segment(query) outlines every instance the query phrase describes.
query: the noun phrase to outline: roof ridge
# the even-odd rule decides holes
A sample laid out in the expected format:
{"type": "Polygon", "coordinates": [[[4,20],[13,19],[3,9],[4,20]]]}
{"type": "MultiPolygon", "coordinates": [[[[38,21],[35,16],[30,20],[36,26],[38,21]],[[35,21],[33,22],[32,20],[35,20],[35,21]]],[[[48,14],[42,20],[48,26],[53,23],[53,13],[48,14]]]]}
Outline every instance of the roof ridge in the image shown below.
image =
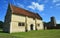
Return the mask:
{"type": "Polygon", "coordinates": [[[19,8],[28,12],[36,14],[35,12],[32,12],[23,8],[16,6],[11,4],[11,6],[13,6],[17,8],[19,8]]]}
{"type": "Polygon", "coordinates": [[[9,8],[12,12],[12,13],[25,15],[28,16],[36,18],[41,19],[41,17],[35,13],[27,10],[19,7],[12,4],[9,4],[8,6],[8,10],[9,8]]]}

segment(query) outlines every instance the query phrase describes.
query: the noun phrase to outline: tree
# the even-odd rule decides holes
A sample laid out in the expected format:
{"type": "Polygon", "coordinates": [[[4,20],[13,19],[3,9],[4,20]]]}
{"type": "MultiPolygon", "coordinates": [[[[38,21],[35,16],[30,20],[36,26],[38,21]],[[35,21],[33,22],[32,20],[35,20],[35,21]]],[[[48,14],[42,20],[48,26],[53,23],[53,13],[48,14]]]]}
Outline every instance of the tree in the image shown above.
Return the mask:
{"type": "Polygon", "coordinates": [[[0,28],[3,28],[3,23],[4,22],[0,21],[0,28]]]}

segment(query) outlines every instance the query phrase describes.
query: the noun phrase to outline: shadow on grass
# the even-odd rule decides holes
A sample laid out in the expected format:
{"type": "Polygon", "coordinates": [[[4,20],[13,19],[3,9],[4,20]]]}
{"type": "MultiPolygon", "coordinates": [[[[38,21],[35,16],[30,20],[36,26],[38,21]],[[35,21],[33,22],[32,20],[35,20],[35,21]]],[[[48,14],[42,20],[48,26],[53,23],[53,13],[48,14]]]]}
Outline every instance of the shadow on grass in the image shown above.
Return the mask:
{"type": "Polygon", "coordinates": [[[4,33],[6,32],[0,31],[0,33],[4,33]]]}
{"type": "Polygon", "coordinates": [[[0,33],[8,33],[6,32],[5,32],[1,29],[0,28],[0,33]]]}

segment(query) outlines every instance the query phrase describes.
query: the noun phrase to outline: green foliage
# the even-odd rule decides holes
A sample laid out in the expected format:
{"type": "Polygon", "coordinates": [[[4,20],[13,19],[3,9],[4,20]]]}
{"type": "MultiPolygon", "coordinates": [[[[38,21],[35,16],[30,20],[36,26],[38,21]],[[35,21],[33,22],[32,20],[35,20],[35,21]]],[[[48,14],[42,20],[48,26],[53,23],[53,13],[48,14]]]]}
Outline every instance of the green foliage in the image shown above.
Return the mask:
{"type": "Polygon", "coordinates": [[[60,38],[60,30],[41,30],[37,31],[34,31],[26,32],[14,33],[10,34],[1,32],[0,35],[1,38],[60,38]]]}
{"type": "Polygon", "coordinates": [[[3,23],[4,22],[0,21],[0,28],[3,28],[3,23]]]}

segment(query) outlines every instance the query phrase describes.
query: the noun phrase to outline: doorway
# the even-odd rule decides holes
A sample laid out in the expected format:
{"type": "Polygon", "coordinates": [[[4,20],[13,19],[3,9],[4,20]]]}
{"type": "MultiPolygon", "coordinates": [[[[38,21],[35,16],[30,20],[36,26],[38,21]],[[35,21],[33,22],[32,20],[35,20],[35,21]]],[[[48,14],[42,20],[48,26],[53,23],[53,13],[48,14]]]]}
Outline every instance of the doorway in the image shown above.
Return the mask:
{"type": "Polygon", "coordinates": [[[30,27],[31,30],[33,30],[33,24],[31,24],[30,27]]]}

